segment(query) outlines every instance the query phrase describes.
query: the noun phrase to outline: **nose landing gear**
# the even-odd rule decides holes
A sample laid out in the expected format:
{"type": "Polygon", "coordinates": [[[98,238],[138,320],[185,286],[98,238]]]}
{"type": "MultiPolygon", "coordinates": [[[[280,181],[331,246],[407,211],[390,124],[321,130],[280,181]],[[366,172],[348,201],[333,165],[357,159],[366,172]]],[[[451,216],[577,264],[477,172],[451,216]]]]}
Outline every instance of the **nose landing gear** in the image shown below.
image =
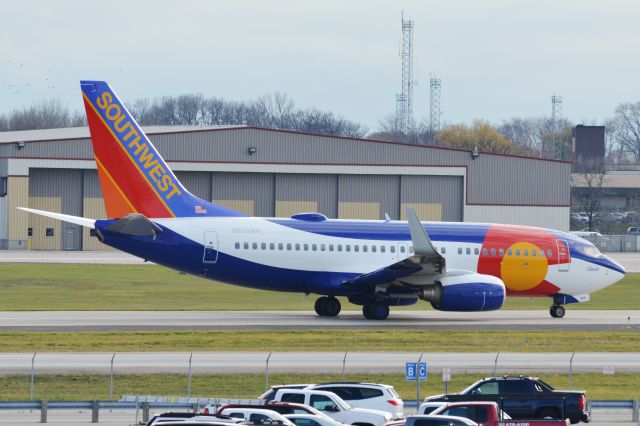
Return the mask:
{"type": "Polygon", "coordinates": [[[335,317],[340,313],[341,309],[341,304],[339,300],[332,296],[322,296],[316,300],[314,308],[315,308],[316,313],[320,316],[335,317]]]}
{"type": "Polygon", "coordinates": [[[550,315],[554,318],[561,318],[565,316],[565,308],[561,305],[555,305],[555,304],[550,307],[550,315]]]}

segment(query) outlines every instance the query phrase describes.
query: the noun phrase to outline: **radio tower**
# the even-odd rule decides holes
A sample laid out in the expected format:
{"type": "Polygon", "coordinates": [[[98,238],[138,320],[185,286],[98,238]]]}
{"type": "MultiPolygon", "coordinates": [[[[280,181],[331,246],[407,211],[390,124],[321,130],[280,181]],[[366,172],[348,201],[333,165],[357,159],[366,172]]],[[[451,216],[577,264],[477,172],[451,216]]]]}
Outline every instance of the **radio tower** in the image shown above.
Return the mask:
{"type": "Polygon", "coordinates": [[[554,94],[551,99],[552,101],[551,129],[552,135],[551,155],[555,157],[558,153],[556,147],[556,134],[559,129],[559,126],[562,119],[562,96],[558,96],[554,94]]]}
{"type": "Polygon", "coordinates": [[[401,16],[402,28],[402,42],[401,51],[402,73],[402,81],[401,92],[396,95],[396,120],[397,130],[402,132],[407,133],[413,123],[413,26],[414,24],[412,20],[405,20],[403,12],[401,16]]]}
{"type": "Polygon", "coordinates": [[[434,77],[430,77],[430,130],[433,135],[440,130],[441,124],[440,120],[441,118],[440,102],[441,94],[441,79],[434,77]]]}

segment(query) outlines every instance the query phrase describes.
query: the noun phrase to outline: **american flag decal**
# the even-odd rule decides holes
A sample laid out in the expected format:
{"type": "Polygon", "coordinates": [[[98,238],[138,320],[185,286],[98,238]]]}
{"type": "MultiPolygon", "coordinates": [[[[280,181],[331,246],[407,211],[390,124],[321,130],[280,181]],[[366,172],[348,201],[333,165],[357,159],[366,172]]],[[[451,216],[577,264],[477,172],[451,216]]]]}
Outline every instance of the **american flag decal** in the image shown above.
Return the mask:
{"type": "Polygon", "coordinates": [[[207,212],[207,210],[202,207],[203,206],[197,205],[195,207],[195,213],[198,214],[206,214],[207,212]]]}

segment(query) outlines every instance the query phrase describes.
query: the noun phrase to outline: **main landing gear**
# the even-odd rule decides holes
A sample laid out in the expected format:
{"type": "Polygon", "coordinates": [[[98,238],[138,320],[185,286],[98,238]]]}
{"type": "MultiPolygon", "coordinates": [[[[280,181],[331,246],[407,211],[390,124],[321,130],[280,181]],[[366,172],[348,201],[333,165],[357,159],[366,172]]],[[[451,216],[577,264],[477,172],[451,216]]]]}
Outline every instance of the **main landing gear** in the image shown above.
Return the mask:
{"type": "Polygon", "coordinates": [[[554,318],[561,318],[565,316],[565,308],[561,305],[555,305],[555,304],[550,307],[550,315],[554,318]]]}
{"type": "Polygon", "coordinates": [[[363,314],[365,318],[373,320],[384,320],[388,318],[390,310],[388,304],[378,301],[372,301],[363,305],[363,314]]]}
{"type": "Polygon", "coordinates": [[[315,305],[315,309],[316,313],[320,316],[335,317],[340,313],[341,309],[341,304],[339,300],[332,296],[322,296],[316,300],[315,305]]]}

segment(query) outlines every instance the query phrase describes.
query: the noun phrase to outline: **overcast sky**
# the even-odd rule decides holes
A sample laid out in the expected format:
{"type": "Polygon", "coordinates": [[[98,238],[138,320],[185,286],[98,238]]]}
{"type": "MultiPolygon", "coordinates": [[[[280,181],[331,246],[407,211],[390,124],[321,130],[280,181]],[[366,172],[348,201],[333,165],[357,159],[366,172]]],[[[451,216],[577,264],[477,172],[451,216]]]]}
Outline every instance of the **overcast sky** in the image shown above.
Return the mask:
{"type": "Polygon", "coordinates": [[[498,123],[507,118],[550,115],[552,94],[563,96],[563,116],[575,121],[607,119],[620,102],[640,100],[640,2],[633,0],[444,0],[440,1],[342,0],[236,0],[180,1],[0,0],[0,113],[56,97],[72,109],[82,110],[79,79],[100,79],[108,81],[126,102],[142,97],[196,93],[233,100],[249,100],[268,93],[285,92],[301,107],[311,106],[331,111],[375,129],[380,119],[395,111],[395,96],[400,88],[400,10],[414,20],[414,75],[418,83],[414,93],[414,117],[421,121],[428,113],[429,72],[442,78],[442,120],[451,123],[483,118],[498,123]]]}

